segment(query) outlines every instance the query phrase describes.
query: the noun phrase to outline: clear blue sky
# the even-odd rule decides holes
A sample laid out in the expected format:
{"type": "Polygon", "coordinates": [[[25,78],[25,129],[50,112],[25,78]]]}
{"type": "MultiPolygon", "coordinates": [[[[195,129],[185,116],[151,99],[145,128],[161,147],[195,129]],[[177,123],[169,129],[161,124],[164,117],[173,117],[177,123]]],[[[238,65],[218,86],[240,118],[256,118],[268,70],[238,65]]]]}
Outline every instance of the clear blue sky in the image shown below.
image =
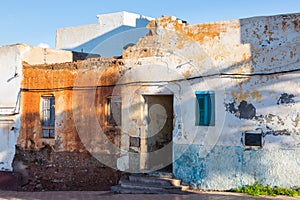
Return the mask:
{"type": "Polygon", "coordinates": [[[24,43],[32,45],[37,45],[41,43],[48,43],[53,49],[55,46],[55,33],[57,28],[97,23],[96,15],[120,11],[126,11],[133,12],[153,17],[159,17],[162,15],[171,15],[186,20],[191,24],[207,22],[230,19],[242,18],[254,16],[269,15],[300,12],[300,0],[181,0],[183,1],[175,0],[87,0],[85,1],[73,0],[6,0],[1,2],[0,7],[0,23],[1,27],[0,40],[0,46],[5,45],[19,43],[24,43]]]}

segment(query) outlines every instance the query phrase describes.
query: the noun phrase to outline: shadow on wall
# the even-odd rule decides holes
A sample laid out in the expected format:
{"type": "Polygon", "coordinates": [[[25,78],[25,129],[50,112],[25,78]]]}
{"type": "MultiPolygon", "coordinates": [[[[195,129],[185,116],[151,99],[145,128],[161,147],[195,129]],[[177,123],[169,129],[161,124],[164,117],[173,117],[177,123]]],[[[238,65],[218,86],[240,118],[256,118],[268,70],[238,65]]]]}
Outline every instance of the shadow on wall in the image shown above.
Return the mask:
{"type": "MultiPolygon", "coordinates": [[[[95,105],[79,105],[71,110],[65,110],[56,114],[55,138],[43,138],[41,130],[42,128],[41,124],[30,123],[26,123],[26,130],[23,130],[22,134],[19,138],[19,141],[24,139],[27,144],[25,148],[18,145],[16,147],[16,152],[13,163],[14,173],[18,180],[18,190],[24,191],[61,190],[108,190],[113,185],[118,183],[120,176],[120,172],[115,169],[115,162],[108,166],[104,165],[98,157],[109,160],[109,149],[105,149],[106,143],[111,142],[118,146],[119,130],[107,127],[103,127],[104,134],[101,134],[91,127],[96,127],[95,123],[101,120],[101,115],[95,115],[99,117],[97,118],[85,109],[93,108],[95,105]],[[87,144],[96,145],[95,142],[99,147],[96,152],[91,153],[86,150],[83,141],[89,147],[87,144]],[[82,138],[78,133],[76,127],[80,130],[86,129],[86,139],[82,138]],[[74,113],[79,116],[82,112],[81,121],[75,121],[79,118],[74,118],[74,113]]],[[[40,117],[40,112],[29,112],[23,115],[23,121],[31,122],[40,117]]],[[[81,92],[76,95],[76,101],[84,102],[91,93],[85,93],[81,92]]],[[[39,110],[39,102],[32,106],[39,110]]],[[[1,185],[1,178],[0,180],[0,186],[11,183],[9,181],[1,185]]],[[[96,99],[97,104],[103,99],[96,99]]],[[[97,113],[104,112],[97,109],[97,113]]],[[[26,96],[30,98],[30,92],[26,96]]],[[[96,91],[100,93],[103,91],[96,91]]]]}
{"type": "Polygon", "coordinates": [[[71,49],[63,49],[65,50],[69,50],[77,52],[83,52],[87,53],[98,54],[103,57],[118,56],[122,55],[123,48],[129,44],[136,44],[140,38],[144,37],[149,31],[146,26],[150,21],[144,18],[136,19],[136,27],[129,26],[125,25],[119,27],[104,34],[100,36],[90,40],[78,46],[71,49]]]}
{"type": "MultiPolygon", "coordinates": [[[[299,36],[300,28],[297,15],[292,16],[281,16],[267,17],[260,20],[253,18],[240,20],[240,37],[241,44],[251,44],[251,59],[236,63],[221,71],[222,78],[232,78],[236,83],[225,89],[232,94],[223,100],[226,111],[226,125],[233,118],[228,115],[235,115],[238,126],[229,133],[222,133],[216,146],[203,158],[197,154],[206,147],[196,144],[190,145],[186,152],[176,162],[175,169],[176,175],[186,182],[197,188],[204,189],[228,189],[258,182],[265,185],[289,187],[299,184],[297,157],[300,148],[290,148],[297,143],[287,139],[292,137],[299,138],[299,127],[298,122],[294,117],[299,118],[298,106],[299,102],[299,92],[289,89],[295,85],[299,84],[299,57],[300,49],[297,43],[299,36]],[[231,135],[238,135],[233,132],[238,131],[242,135],[243,127],[250,125],[254,128],[264,128],[263,137],[270,137],[269,144],[280,143],[276,148],[265,148],[253,149],[240,146],[222,144],[222,139],[227,139],[231,135]],[[242,69],[246,63],[250,63],[251,71],[243,74],[239,73],[230,74],[238,69],[242,69]],[[254,98],[252,93],[256,88],[258,96],[254,98]],[[288,126],[289,121],[293,121],[292,126],[288,126]],[[296,114],[291,111],[297,110],[296,114]],[[241,78],[236,75],[243,75],[241,78]],[[285,112],[288,108],[290,112],[285,112]]],[[[181,154],[184,145],[176,145],[175,153],[181,154]]],[[[242,138],[237,136],[234,140],[238,141],[242,138]]]]}

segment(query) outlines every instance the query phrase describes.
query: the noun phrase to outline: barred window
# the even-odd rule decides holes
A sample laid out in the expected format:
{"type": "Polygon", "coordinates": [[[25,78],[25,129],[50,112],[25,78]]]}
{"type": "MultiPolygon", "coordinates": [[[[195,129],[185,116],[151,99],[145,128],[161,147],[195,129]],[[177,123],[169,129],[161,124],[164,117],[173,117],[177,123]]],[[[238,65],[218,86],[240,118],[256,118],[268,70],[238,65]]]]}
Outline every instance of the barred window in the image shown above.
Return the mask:
{"type": "Polygon", "coordinates": [[[48,95],[46,96],[42,96],[42,136],[44,138],[54,138],[55,120],[55,97],[52,95],[48,95]]]}

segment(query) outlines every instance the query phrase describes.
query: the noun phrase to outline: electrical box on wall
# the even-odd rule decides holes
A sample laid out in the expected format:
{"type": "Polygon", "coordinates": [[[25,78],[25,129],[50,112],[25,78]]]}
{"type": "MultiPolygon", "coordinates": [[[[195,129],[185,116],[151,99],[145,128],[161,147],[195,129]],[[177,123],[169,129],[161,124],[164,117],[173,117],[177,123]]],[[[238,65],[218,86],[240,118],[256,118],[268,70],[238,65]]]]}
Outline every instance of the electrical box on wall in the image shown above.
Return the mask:
{"type": "Polygon", "coordinates": [[[260,146],[261,148],[262,144],[262,134],[252,133],[245,133],[245,145],[248,146],[260,146]]]}
{"type": "Polygon", "coordinates": [[[262,147],[263,145],[263,135],[261,131],[247,131],[243,133],[243,142],[245,146],[262,147]]]}

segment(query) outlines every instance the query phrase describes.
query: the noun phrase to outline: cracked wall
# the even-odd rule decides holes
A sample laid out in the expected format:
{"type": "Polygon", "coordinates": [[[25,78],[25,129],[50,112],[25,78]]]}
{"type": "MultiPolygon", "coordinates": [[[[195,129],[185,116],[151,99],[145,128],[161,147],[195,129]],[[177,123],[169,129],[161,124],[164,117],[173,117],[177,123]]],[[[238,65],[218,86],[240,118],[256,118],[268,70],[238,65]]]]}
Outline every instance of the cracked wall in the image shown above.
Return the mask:
{"type": "MultiPolygon", "coordinates": [[[[265,185],[291,187],[300,185],[299,162],[297,155],[299,151],[299,77],[299,24],[299,14],[282,15],[225,21],[206,24],[194,25],[187,24],[173,17],[164,17],[151,22],[148,26],[150,30],[149,34],[140,40],[137,45],[127,48],[123,54],[126,64],[131,64],[131,70],[144,69],[145,74],[132,72],[137,80],[142,81],[158,80],[168,82],[153,86],[133,87],[124,91],[133,93],[134,97],[128,98],[126,105],[135,104],[139,105],[143,103],[139,99],[141,94],[174,94],[174,110],[175,120],[173,134],[173,155],[174,165],[173,172],[175,176],[196,188],[203,189],[223,190],[259,182],[265,185]],[[215,126],[195,126],[195,91],[215,91],[216,108],[216,117],[215,126]],[[262,147],[249,147],[244,144],[243,134],[248,131],[253,132],[262,131],[262,147]]],[[[140,123],[129,120],[133,127],[139,127],[143,130],[142,118],[140,123]]],[[[132,114],[132,119],[140,119],[137,114],[132,114]]]]}
{"type": "Polygon", "coordinates": [[[20,89],[23,76],[22,71],[22,62],[24,61],[31,64],[54,63],[65,62],[71,62],[73,58],[72,52],[40,48],[41,47],[35,47],[23,44],[15,44],[17,45],[12,45],[0,47],[0,65],[1,69],[0,86],[0,97],[1,95],[0,104],[0,137],[4,139],[0,143],[0,171],[12,171],[12,163],[15,152],[15,145],[21,128],[20,125],[20,89]]]}
{"type": "MultiPolygon", "coordinates": [[[[107,61],[105,76],[100,78],[103,84],[120,84],[113,88],[102,87],[96,92],[97,102],[89,102],[90,98],[85,98],[84,89],[78,91],[75,99],[73,91],[55,89],[53,92],[57,98],[56,108],[58,112],[55,129],[56,135],[54,140],[41,140],[39,112],[40,106],[38,100],[42,94],[49,94],[49,90],[62,86],[66,88],[73,86],[76,76],[78,76],[77,63],[31,67],[24,67],[24,75],[23,87],[28,89],[22,95],[26,115],[22,116],[24,128],[20,135],[18,142],[21,148],[39,150],[48,145],[52,146],[55,152],[85,151],[74,129],[74,122],[79,123],[79,127],[87,130],[87,135],[94,136],[93,124],[87,123],[93,120],[87,115],[88,111],[80,108],[81,102],[86,102],[96,108],[99,123],[105,124],[105,96],[114,95],[122,97],[122,134],[113,128],[107,131],[112,134],[110,138],[124,150],[114,164],[121,170],[139,169],[148,160],[129,153],[130,137],[141,137],[146,133],[147,121],[144,115],[145,103],[142,95],[173,95],[174,124],[172,149],[173,157],[173,174],[195,188],[211,190],[224,190],[257,182],[274,186],[292,187],[300,184],[299,163],[297,156],[299,152],[299,84],[299,26],[294,22],[299,21],[299,14],[293,14],[225,21],[196,25],[189,25],[173,17],[164,17],[151,22],[148,26],[150,32],[135,45],[127,48],[123,53],[123,60],[115,60],[107,61]],[[215,91],[215,126],[195,126],[195,117],[196,91],[215,91]],[[242,136],[244,132],[259,130],[263,133],[263,147],[245,147],[242,136]],[[70,104],[75,102],[79,111],[83,111],[79,121],[74,120],[70,111],[70,104]],[[46,86],[46,91],[38,90],[46,86]],[[26,108],[24,104],[33,106],[26,108]]],[[[87,75],[77,83],[80,87],[90,86],[89,81],[97,80],[102,72],[97,71],[102,64],[92,61],[81,73],[87,75]]],[[[104,143],[99,143],[100,151],[106,151],[104,143]]]]}
{"type": "MultiPolygon", "coordinates": [[[[111,96],[113,88],[108,85],[113,85],[118,79],[119,73],[119,60],[98,58],[68,63],[45,65],[35,65],[33,66],[23,63],[23,78],[21,86],[21,128],[17,143],[17,153],[14,160],[14,165],[17,166],[21,164],[24,167],[16,167],[15,171],[21,178],[24,182],[19,185],[21,190],[73,190],[79,189],[92,190],[107,189],[112,185],[117,183],[119,175],[118,171],[104,165],[92,155],[87,146],[86,142],[78,132],[83,130],[87,137],[98,132],[97,127],[91,122],[96,120],[102,126],[106,139],[101,142],[97,153],[102,154],[106,156],[110,154],[109,149],[105,148],[106,143],[112,143],[119,147],[120,130],[116,127],[107,125],[106,118],[106,109],[107,97],[111,96]],[[54,138],[44,138],[42,134],[42,124],[41,99],[43,95],[53,95],[55,98],[55,115],[54,138]],[[96,112],[93,114],[89,111],[92,109],[96,112]],[[69,169],[73,173],[67,172],[69,169]],[[97,87],[102,85],[106,87],[97,87]],[[79,174],[86,174],[83,176],[79,174]]],[[[116,166],[113,162],[111,167],[116,166]]],[[[92,138],[94,141],[98,138],[92,138]]]]}

